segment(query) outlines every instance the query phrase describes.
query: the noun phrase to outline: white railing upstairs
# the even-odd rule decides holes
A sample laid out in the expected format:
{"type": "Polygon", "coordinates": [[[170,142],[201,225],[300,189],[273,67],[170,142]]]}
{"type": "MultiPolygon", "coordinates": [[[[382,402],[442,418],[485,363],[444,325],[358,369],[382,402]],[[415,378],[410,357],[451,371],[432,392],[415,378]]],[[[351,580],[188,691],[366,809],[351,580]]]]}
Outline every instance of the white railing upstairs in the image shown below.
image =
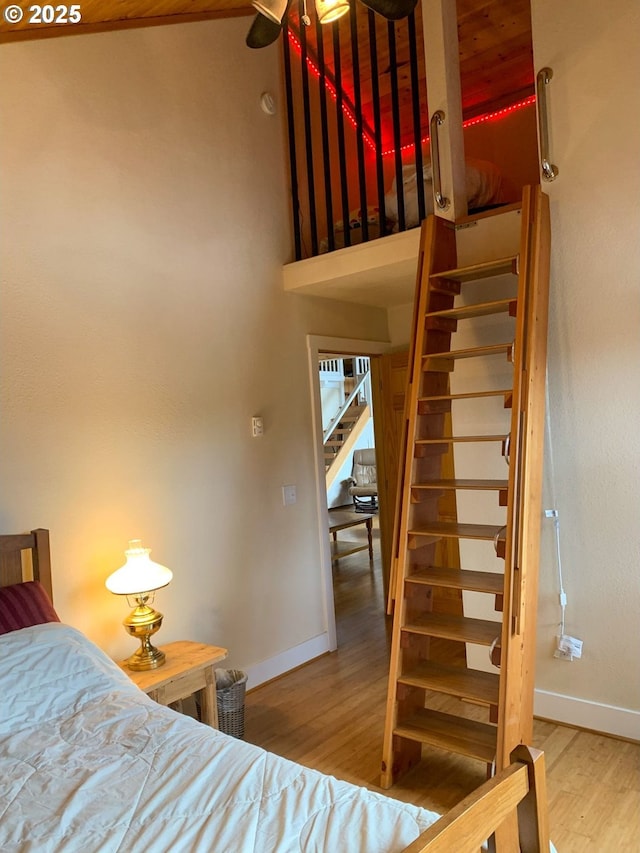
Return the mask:
{"type": "Polygon", "coordinates": [[[334,358],[324,359],[319,362],[319,369],[321,373],[337,374],[344,377],[344,359],[336,357],[334,358]]]}

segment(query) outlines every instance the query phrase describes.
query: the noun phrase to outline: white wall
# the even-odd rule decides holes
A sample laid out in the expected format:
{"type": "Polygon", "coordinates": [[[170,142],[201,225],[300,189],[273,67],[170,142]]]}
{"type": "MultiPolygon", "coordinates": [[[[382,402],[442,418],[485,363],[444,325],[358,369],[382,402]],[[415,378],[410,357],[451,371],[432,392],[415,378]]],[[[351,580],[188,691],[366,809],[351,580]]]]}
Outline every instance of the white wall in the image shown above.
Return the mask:
{"type": "Polygon", "coordinates": [[[320,389],[321,393],[322,421],[323,432],[327,428],[344,403],[345,398],[343,381],[342,380],[339,387],[328,387],[321,381],[321,385],[320,389]]]}
{"type": "Polygon", "coordinates": [[[0,358],[1,375],[0,464],[0,530],[11,533],[41,525],[51,529],[55,602],[62,618],[84,631],[115,657],[134,650],[120,623],[127,606],[104,589],[106,575],[123,563],[128,538],[141,537],[156,560],[173,568],[175,581],[157,597],[166,618],[158,642],[187,638],[228,646],[231,663],[267,676],[322,648],[326,628],[319,563],[319,535],[305,333],[385,339],[387,332],[385,312],[283,294],[281,264],[289,259],[290,243],[282,121],[259,111],[260,93],[279,90],[278,47],[256,52],[245,49],[246,18],[10,44],[2,47],[1,209],[0,358]],[[298,504],[284,508],[280,487],[291,482],[298,486],[298,504]],[[250,417],[264,416],[265,437],[250,438],[250,417]]]}
{"type": "Polygon", "coordinates": [[[640,100],[638,96],[640,8],[635,0],[613,0],[604,5],[596,0],[532,0],[535,68],[550,66],[555,74],[549,88],[552,162],[560,168],[558,179],[544,187],[551,201],[552,239],[549,359],[551,439],[554,466],[547,446],[547,501],[555,500],[560,513],[563,568],[568,597],[567,632],[584,639],[584,659],[568,663],[552,659],[552,640],[559,618],[551,524],[546,526],[539,619],[538,686],[548,693],[535,707],[539,713],[556,715],[556,709],[567,708],[574,719],[586,711],[582,724],[600,728],[609,720],[619,719],[621,733],[640,738],[640,662],[638,652],[638,627],[640,623],[640,434],[637,428],[640,420],[640,100]],[[589,704],[564,702],[562,696],[577,697],[589,704]],[[635,710],[635,715],[618,713],[618,708],[635,710]]]}

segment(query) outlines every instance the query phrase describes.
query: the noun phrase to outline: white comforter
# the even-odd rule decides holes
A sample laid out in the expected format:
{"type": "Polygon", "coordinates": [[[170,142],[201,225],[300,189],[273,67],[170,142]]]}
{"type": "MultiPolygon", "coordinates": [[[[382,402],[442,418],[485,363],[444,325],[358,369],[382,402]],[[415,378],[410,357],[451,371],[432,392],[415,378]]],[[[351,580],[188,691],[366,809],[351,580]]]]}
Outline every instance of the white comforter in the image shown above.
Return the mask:
{"type": "MultiPolygon", "coordinates": [[[[465,165],[466,193],[469,210],[505,202],[502,176],[499,170],[493,163],[481,160],[467,159],[465,165]]],[[[416,227],[420,222],[417,192],[418,182],[415,163],[411,163],[402,167],[405,228],[416,227]]],[[[385,215],[397,232],[399,216],[396,178],[394,177],[390,191],[385,196],[385,215]]],[[[432,214],[434,210],[432,165],[427,160],[423,166],[423,176],[425,203],[425,217],[432,214]]]]}
{"type": "Polygon", "coordinates": [[[376,794],[310,770],[222,734],[149,700],[105,655],[76,630],[58,623],[20,630],[0,637],[0,849],[3,853],[98,852],[121,851],[219,853],[362,853],[400,851],[438,817],[433,813],[376,794]]]}

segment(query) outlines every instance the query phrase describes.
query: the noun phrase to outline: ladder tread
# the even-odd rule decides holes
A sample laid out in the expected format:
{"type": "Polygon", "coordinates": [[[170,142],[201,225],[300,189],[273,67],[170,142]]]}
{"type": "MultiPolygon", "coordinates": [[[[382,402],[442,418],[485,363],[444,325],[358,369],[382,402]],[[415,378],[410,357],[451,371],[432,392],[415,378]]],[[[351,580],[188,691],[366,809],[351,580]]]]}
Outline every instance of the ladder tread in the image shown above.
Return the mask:
{"type": "Polygon", "coordinates": [[[407,577],[405,581],[409,582],[456,589],[460,589],[495,594],[503,594],[504,578],[503,573],[485,572],[472,570],[443,567],[422,567],[417,570],[407,577]]]}
{"type": "Polygon", "coordinates": [[[422,483],[411,483],[411,489],[450,489],[473,490],[502,490],[508,488],[508,480],[504,479],[457,479],[448,479],[432,480],[422,483]]]}
{"type": "Polygon", "coordinates": [[[394,729],[395,735],[488,762],[493,761],[496,752],[497,732],[496,726],[428,709],[420,709],[400,724],[399,722],[394,729]]]}
{"type": "Polygon", "coordinates": [[[451,666],[428,660],[417,662],[398,678],[399,683],[431,690],[460,698],[467,699],[492,705],[496,705],[498,701],[499,685],[499,675],[491,672],[485,672],[464,667],[451,666]]]}
{"type": "Polygon", "coordinates": [[[432,445],[445,443],[468,442],[504,442],[508,436],[504,434],[496,435],[471,435],[445,436],[437,438],[425,439],[417,439],[415,442],[416,445],[432,445]]]}
{"type": "Polygon", "coordinates": [[[518,255],[513,255],[507,257],[444,271],[437,272],[430,275],[430,281],[443,280],[461,283],[508,274],[518,275],[518,255]]]}
{"type": "MultiPolygon", "coordinates": [[[[513,345],[513,341],[477,347],[473,347],[457,350],[424,354],[422,361],[424,366],[431,360],[452,360],[497,355],[509,353],[513,345]]],[[[428,367],[423,367],[423,369],[428,369],[428,367]]]]}
{"type": "Polygon", "coordinates": [[[513,313],[517,304],[516,297],[487,302],[467,304],[452,308],[429,312],[426,313],[425,318],[431,318],[468,319],[488,315],[504,313],[513,313]]]}
{"type": "Polygon", "coordinates": [[[501,622],[474,618],[445,613],[427,612],[413,618],[401,628],[405,632],[439,638],[490,646],[500,637],[502,626],[501,622]]]}
{"type": "Polygon", "coordinates": [[[469,400],[478,400],[483,398],[496,397],[503,397],[503,402],[504,408],[511,409],[513,402],[513,393],[512,389],[504,389],[496,391],[489,391],[471,392],[454,394],[425,396],[417,399],[417,414],[421,416],[436,414],[451,410],[452,403],[456,401],[469,400]]]}
{"type": "Polygon", "coordinates": [[[435,536],[459,538],[465,538],[485,540],[494,540],[497,534],[504,529],[504,526],[498,525],[475,524],[452,522],[445,522],[433,521],[421,527],[412,529],[408,531],[408,536],[435,536]]]}
{"type": "Polygon", "coordinates": [[[441,395],[433,395],[421,397],[418,400],[419,403],[423,402],[443,400],[479,399],[481,398],[495,396],[504,396],[512,393],[512,389],[510,388],[505,389],[486,391],[468,392],[455,394],[441,395]]]}

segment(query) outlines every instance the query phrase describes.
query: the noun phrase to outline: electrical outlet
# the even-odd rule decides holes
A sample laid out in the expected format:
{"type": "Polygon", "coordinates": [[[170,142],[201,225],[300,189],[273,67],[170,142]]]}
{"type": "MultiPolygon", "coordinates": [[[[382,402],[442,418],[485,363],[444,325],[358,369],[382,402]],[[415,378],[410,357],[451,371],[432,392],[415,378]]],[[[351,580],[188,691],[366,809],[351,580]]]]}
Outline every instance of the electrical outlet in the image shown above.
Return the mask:
{"type": "Polygon", "coordinates": [[[263,418],[259,416],[255,416],[251,418],[252,422],[252,437],[260,437],[264,435],[264,425],[263,418]]]}
{"type": "Polygon", "coordinates": [[[554,658],[571,661],[581,658],[582,654],[583,641],[569,635],[559,635],[557,638],[557,646],[554,654],[554,658]]]}
{"type": "Polygon", "coordinates": [[[568,649],[565,648],[561,645],[560,638],[557,638],[557,645],[553,655],[554,658],[563,660],[572,661],[573,657],[568,649]]]}

